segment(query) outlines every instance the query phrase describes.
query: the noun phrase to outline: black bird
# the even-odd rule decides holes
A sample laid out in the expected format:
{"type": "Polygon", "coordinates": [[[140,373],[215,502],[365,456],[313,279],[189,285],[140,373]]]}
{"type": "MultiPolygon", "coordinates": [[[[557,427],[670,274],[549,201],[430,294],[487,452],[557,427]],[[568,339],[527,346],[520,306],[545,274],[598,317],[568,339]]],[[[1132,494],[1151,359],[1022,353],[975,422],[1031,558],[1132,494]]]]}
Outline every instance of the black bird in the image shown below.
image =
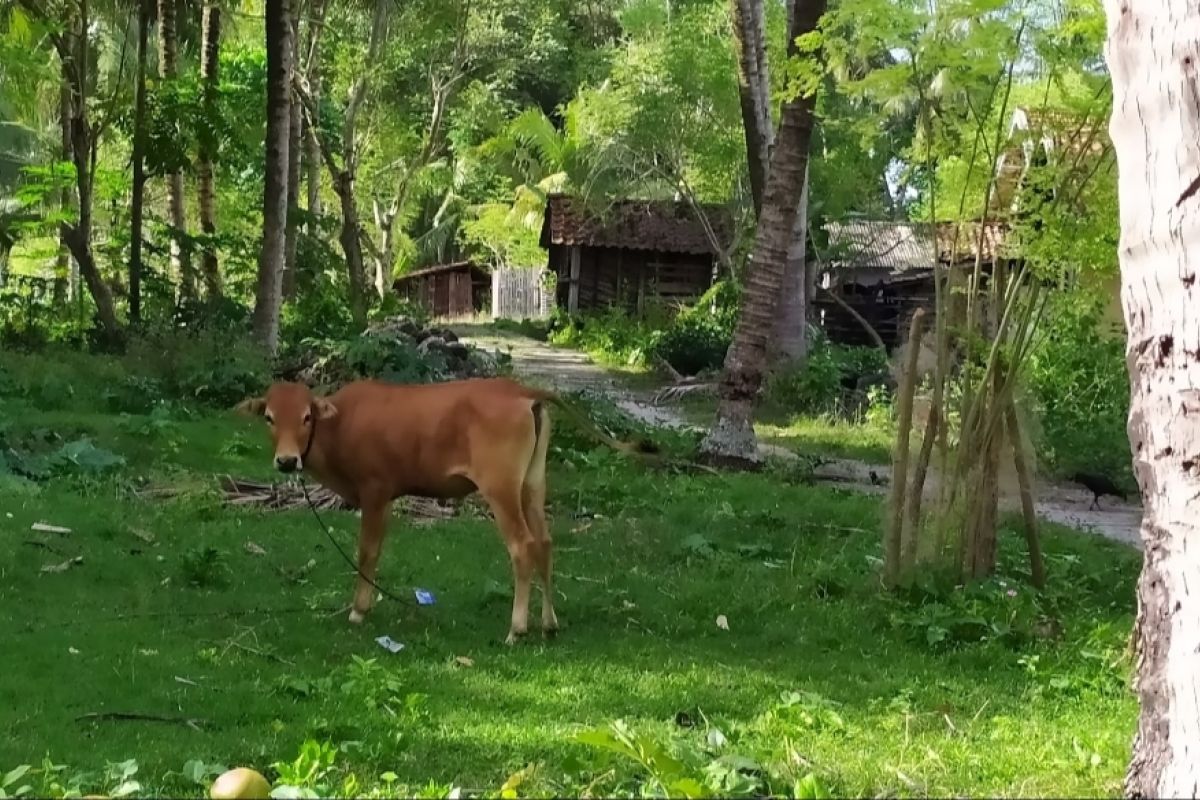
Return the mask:
{"type": "Polygon", "coordinates": [[[1106,496],[1120,497],[1123,501],[1127,499],[1126,493],[1120,489],[1107,477],[1103,475],[1088,473],[1075,473],[1070,479],[1086,488],[1094,494],[1093,504],[1089,508],[1098,508],[1099,497],[1106,496]]]}

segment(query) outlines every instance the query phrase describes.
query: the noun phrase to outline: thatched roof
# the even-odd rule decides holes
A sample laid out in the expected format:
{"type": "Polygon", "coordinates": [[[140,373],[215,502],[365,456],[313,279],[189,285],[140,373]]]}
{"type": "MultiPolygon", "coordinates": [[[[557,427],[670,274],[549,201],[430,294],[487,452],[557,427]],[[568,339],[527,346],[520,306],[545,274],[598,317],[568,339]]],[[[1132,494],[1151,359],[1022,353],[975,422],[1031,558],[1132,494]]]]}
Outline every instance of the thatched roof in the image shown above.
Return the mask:
{"type": "MultiPolygon", "coordinates": [[[[695,254],[716,254],[715,250],[702,222],[691,205],[686,202],[631,200],[616,201],[603,211],[591,211],[579,199],[557,194],[548,198],[540,240],[541,247],[553,245],[574,245],[695,254]]],[[[730,241],[733,231],[733,217],[725,206],[703,205],[702,210],[718,239],[724,246],[730,241]]]]}

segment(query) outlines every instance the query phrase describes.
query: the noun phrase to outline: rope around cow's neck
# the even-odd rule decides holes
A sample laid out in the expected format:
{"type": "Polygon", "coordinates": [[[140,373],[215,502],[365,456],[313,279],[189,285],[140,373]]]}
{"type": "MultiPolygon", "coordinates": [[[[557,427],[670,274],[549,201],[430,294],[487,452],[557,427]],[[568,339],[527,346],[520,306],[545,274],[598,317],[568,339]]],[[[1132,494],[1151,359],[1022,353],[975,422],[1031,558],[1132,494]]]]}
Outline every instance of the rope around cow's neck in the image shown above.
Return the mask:
{"type": "MultiPolygon", "coordinates": [[[[316,521],[330,542],[345,561],[353,568],[357,575],[376,589],[386,597],[400,603],[416,604],[412,599],[399,597],[385,589],[373,580],[365,575],[354,561],[337,542],[330,529],[321,517],[309,494],[307,485],[301,473],[298,478],[305,500],[316,521]]],[[[311,412],[312,427],[307,445],[301,459],[301,468],[306,465],[315,439],[318,416],[315,407],[311,412]]]]}

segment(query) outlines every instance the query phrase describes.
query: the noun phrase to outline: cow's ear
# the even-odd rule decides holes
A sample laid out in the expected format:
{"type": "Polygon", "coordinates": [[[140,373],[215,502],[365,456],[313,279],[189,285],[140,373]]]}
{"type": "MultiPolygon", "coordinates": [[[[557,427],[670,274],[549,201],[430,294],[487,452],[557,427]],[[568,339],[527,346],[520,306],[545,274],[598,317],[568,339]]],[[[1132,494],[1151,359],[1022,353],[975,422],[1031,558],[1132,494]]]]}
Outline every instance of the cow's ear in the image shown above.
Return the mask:
{"type": "Polygon", "coordinates": [[[314,400],[314,406],[318,420],[328,420],[333,418],[338,415],[338,410],[336,406],[326,398],[318,398],[314,400]]]}
{"type": "Polygon", "coordinates": [[[265,398],[257,397],[244,400],[235,407],[235,411],[242,414],[250,416],[257,416],[263,414],[266,406],[265,398]]]}

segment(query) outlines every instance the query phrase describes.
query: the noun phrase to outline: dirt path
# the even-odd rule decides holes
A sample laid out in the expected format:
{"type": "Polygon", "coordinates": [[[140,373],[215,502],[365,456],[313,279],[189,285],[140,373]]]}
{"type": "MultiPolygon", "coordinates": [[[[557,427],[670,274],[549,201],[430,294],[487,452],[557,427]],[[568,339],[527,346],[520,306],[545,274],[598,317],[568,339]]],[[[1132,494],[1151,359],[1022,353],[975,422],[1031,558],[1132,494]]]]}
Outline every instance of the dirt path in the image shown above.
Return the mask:
{"type": "MultiPolygon", "coordinates": [[[[495,349],[512,354],[514,373],[532,383],[567,390],[588,389],[604,392],[628,413],[652,425],[687,429],[696,427],[672,407],[653,403],[654,391],[632,389],[619,375],[596,364],[585,354],[572,350],[554,347],[524,336],[499,332],[487,327],[457,326],[456,330],[463,340],[489,350],[495,349]]],[[[1061,485],[1041,481],[1038,485],[1037,514],[1045,520],[1103,536],[1141,549],[1139,529],[1142,514],[1139,506],[1104,498],[1099,509],[1090,509],[1092,497],[1088,492],[1069,484],[1061,485]]],[[[873,494],[887,493],[891,475],[891,466],[869,464],[849,459],[831,459],[816,469],[818,483],[873,494]]],[[[1019,499],[1013,486],[1002,492],[1001,507],[1006,510],[1020,511],[1019,499]]],[[[795,454],[786,448],[763,444],[759,450],[766,457],[795,458],[795,454]]],[[[926,494],[933,497],[937,490],[936,476],[931,476],[926,485],[926,494]]]]}

